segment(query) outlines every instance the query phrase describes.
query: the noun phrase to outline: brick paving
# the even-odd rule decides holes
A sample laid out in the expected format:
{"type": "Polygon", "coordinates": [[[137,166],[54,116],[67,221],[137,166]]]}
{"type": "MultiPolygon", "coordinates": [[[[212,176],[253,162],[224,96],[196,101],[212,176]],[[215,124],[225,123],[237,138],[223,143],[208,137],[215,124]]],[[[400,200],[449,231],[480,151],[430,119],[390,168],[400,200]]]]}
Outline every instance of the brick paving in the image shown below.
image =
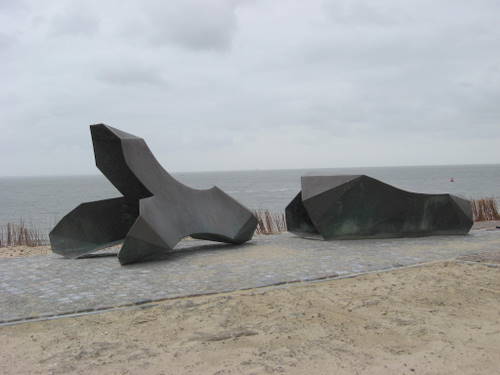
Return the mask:
{"type": "MultiPolygon", "coordinates": [[[[230,291],[297,281],[313,280],[364,272],[380,270],[496,250],[500,249],[500,230],[477,230],[466,236],[446,236],[419,238],[340,241],[307,240],[288,234],[268,236],[257,236],[249,243],[239,246],[212,243],[204,241],[186,240],[179,245],[179,249],[156,261],[125,266],[120,266],[115,256],[71,260],[55,255],[0,259],[0,323],[110,308],[175,297],[230,291]]],[[[107,250],[117,252],[116,247],[107,250]]]]}

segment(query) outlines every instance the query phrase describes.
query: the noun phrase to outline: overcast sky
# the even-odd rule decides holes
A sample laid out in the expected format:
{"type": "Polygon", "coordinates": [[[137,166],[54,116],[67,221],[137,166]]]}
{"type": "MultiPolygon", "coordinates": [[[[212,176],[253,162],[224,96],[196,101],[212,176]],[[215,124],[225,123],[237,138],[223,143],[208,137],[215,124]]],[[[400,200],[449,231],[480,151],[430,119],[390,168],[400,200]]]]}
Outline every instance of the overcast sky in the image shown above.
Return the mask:
{"type": "Polygon", "coordinates": [[[96,174],[88,124],[104,123],[143,137],[168,171],[188,171],[443,164],[500,163],[500,2],[487,0],[383,0],[379,1],[276,0],[82,1],[45,1],[0,0],[0,175],[96,174]]]}

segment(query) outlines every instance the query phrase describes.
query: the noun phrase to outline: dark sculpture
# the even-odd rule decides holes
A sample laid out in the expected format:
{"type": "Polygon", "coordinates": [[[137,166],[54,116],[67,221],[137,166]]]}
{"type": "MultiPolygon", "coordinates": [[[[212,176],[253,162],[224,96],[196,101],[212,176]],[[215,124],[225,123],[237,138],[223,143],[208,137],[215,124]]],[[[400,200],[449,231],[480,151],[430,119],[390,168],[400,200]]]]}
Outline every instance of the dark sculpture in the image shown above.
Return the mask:
{"type": "Polygon", "coordinates": [[[206,190],[198,190],[190,188],[177,181],[165,171],[155,158],[143,139],[102,124],[90,126],[95,155],[96,165],[114,186],[122,193],[123,197],[83,203],[65,216],[54,228],[49,235],[52,249],[56,253],[69,257],[75,258],[125,240],[117,256],[122,265],[149,259],[174,248],[177,243],[186,236],[201,239],[238,244],[243,243],[251,239],[256,228],[257,218],[245,207],[216,187],[206,190]]]}
{"type": "Polygon", "coordinates": [[[286,208],[286,222],[289,231],[304,237],[320,235],[324,240],[339,239],[383,238],[413,236],[464,234],[468,233],[473,223],[470,201],[448,194],[424,194],[405,191],[364,175],[340,175],[338,176],[306,176],[301,179],[302,189],[286,208]]]}

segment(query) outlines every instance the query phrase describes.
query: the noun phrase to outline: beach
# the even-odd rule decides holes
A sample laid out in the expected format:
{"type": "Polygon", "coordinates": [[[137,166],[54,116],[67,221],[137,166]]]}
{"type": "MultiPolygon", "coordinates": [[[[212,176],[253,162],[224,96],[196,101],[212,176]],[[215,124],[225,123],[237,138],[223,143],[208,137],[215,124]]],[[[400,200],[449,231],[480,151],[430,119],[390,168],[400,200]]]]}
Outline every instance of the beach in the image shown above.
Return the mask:
{"type": "MultiPolygon", "coordinates": [[[[0,372],[4,374],[69,374],[237,374],[283,373],[292,374],[493,374],[500,367],[500,268],[457,261],[446,261],[342,279],[259,289],[222,294],[168,300],[142,308],[137,308],[1,327],[0,372]]],[[[489,257],[483,258],[482,262],[489,263],[489,257]]]]}
{"type": "Polygon", "coordinates": [[[0,1],[0,57],[2,135],[0,189],[0,375],[34,374],[257,375],[264,374],[327,375],[485,375],[500,374],[500,115],[498,104],[500,77],[500,1],[380,2],[344,1],[137,1],[0,1]]]}
{"type": "Polygon", "coordinates": [[[34,247],[28,246],[16,246],[6,247],[0,248],[0,258],[12,258],[33,256],[42,255],[47,255],[52,253],[50,246],[35,246],[34,247]]]}

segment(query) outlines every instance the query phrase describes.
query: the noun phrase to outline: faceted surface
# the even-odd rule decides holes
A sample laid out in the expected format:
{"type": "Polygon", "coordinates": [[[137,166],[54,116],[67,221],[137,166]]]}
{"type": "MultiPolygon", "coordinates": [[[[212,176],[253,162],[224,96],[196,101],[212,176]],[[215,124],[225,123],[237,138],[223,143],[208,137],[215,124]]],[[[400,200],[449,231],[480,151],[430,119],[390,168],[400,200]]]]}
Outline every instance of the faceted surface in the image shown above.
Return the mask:
{"type": "Polygon", "coordinates": [[[302,236],[320,235],[323,239],[347,239],[372,238],[460,234],[468,233],[473,223],[470,201],[448,194],[429,194],[415,193],[402,190],[365,175],[353,175],[351,176],[310,176],[302,177],[302,190],[286,209],[286,218],[289,231],[302,236]]]}
{"type": "Polygon", "coordinates": [[[90,126],[97,167],[124,196],[119,198],[84,203],[68,214],[54,227],[50,234],[51,245],[54,252],[69,257],[78,257],[121,240],[125,240],[118,256],[121,265],[150,259],[166,251],[173,249],[179,241],[188,236],[200,239],[239,244],[251,239],[258,221],[249,210],[216,187],[206,190],[192,189],[179,182],[166,172],[153,155],[143,139],[102,124],[90,126]]]}

